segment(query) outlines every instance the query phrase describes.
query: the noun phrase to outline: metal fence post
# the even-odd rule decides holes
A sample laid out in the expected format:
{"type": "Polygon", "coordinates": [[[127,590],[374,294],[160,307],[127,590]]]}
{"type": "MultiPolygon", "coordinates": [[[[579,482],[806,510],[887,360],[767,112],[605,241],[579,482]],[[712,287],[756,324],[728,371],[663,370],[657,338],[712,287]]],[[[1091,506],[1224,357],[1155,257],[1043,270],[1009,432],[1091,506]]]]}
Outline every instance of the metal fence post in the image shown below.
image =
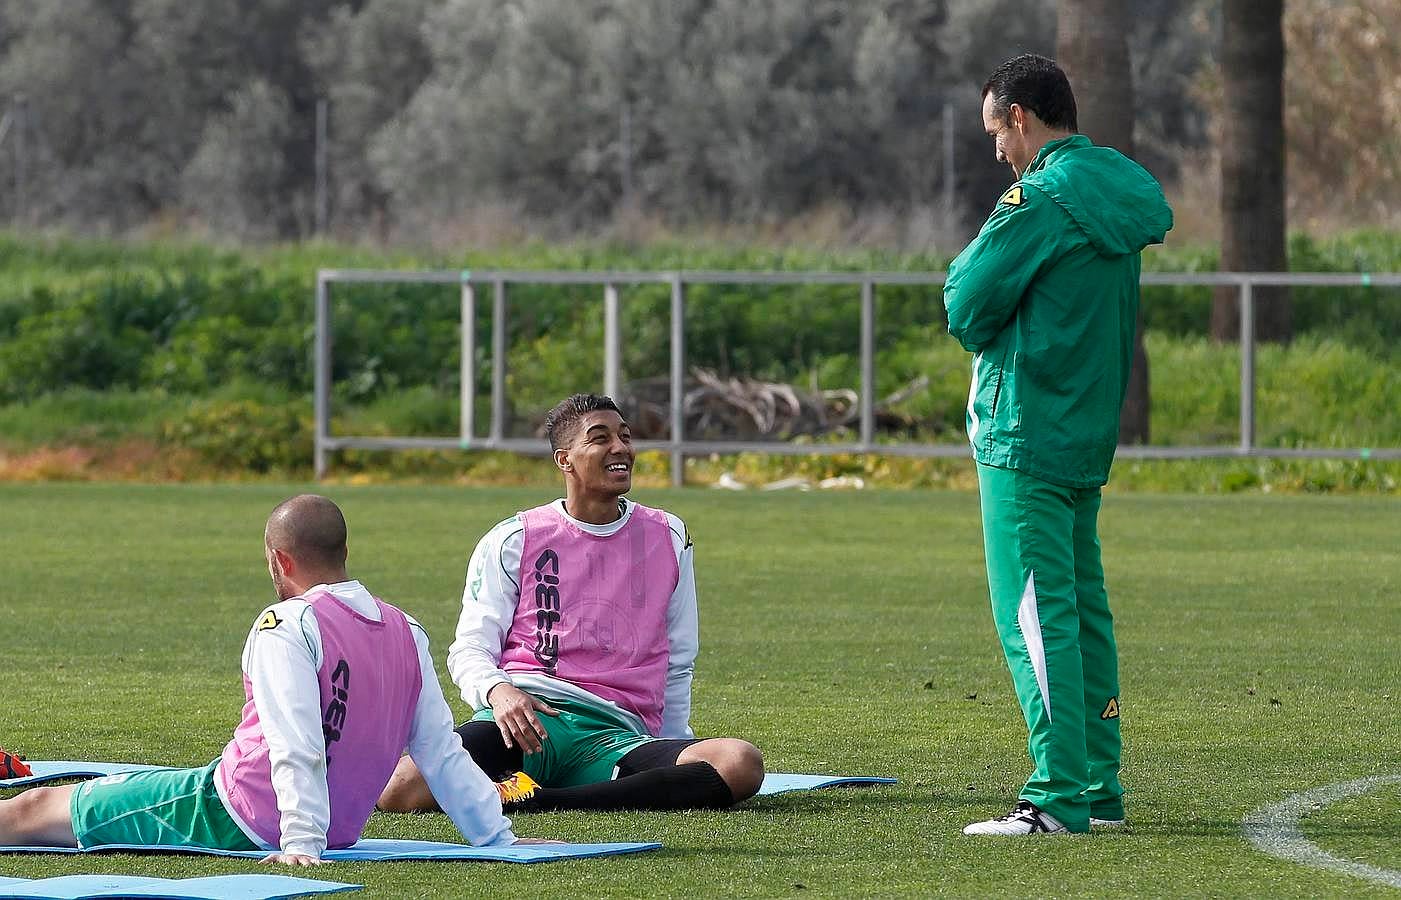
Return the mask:
{"type": "Polygon", "coordinates": [[[1246,454],[1253,453],[1255,441],[1255,348],[1253,290],[1253,281],[1247,276],[1240,283],[1241,402],[1240,415],[1240,448],[1246,454]]]}
{"type": "Polygon", "coordinates": [[[475,363],[476,338],[475,333],[476,306],[475,289],[468,273],[464,272],[462,277],[460,303],[461,328],[460,339],[460,441],[464,449],[470,446],[475,430],[475,396],[476,392],[475,363]]]}
{"type": "Polygon", "coordinates": [[[674,487],[684,486],[684,455],[681,448],[684,437],[684,383],[685,361],[684,326],[684,288],[680,276],[676,274],[671,281],[671,363],[670,386],[671,416],[671,457],[670,462],[671,482],[674,487]]]}
{"type": "Polygon", "coordinates": [[[492,402],[490,428],[490,439],[493,443],[501,441],[504,436],[505,381],[507,344],[506,313],[507,290],[505,281],[499,278],[494,281],[492,337],[493,354],[492,365],[492,386],[491,390],[492,402]]]}
{"type": "Polygon", "coordinates": [[[314,196],[315,236],[324,240],[328,228],[329,218],[328,163],[328,132],[329,102],[325,97],[317,98],[315,109],[315,126],[314,171],[315,189],[314,196]]]}
{"type": "Polygon", "coordinates": [[[868,280],[861,283],[860,331],[860,443],[863,448],[870,448],[874,442],[874,401],[875,389],[874,358],[875,308],[875,285],[868,280]]]}
{"type": "Polygon", "coordinates": [[[942,188],[943,222],[952,221],[956,204],[955,187],[957,178],[955,156],[955,112],[953,103],[945,101],[942,111],[942,140],[943,148],[942,155],[943,181],[942,188]]]}
{"type": "Polygon", "coordinates": [[[29,201],[28,150],[29,112],[28,97],[23,94],[17,94],[14,99],[14,149],[15,221],[17,225],[22,226],[29,224],[29,201]]]}
{"type": "Polygon", "coordinates": [[[314,477],[319,481],[325,476],[327,465],[327,449],[325,445],[329,434],[331,363],[331,348],[329,294],[329,285],[324,272],[318,272],[316,288],[315,324],[316,330],[314,386],[314,413],[315,425],[314,448],[314,477]]]}
{"type": "Polygon", "coordinates": [[[618,287],[613,284],[607,284],[604,290],[604,394],[616,402],[618,398],[621,365],[620,356],[620,308],[618,287]]]}

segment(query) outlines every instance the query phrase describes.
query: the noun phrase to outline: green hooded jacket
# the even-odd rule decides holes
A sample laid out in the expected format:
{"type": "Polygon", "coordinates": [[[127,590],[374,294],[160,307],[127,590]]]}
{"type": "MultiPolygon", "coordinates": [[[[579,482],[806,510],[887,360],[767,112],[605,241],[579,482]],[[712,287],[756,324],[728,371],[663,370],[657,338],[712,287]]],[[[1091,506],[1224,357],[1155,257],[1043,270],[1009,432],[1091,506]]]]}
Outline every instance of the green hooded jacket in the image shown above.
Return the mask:
{"type": "Polygon", "coordinates": [[[1132,362],[1139,293],[1140,253],[1147,244],[1160,243],[1172,225],[1172,213],[1156,180],[1143,168],[1114,149],[1096,146],[1079,134],[1046,143],[1018,182],[1003,195],[978,235],[951,264],[943,292],[950,333],[975,355],[966,424],[975,459],[987,465],[1016,470],[1073,489],[1105,484],[1116,447],[1121,409],[1132,362]]]}

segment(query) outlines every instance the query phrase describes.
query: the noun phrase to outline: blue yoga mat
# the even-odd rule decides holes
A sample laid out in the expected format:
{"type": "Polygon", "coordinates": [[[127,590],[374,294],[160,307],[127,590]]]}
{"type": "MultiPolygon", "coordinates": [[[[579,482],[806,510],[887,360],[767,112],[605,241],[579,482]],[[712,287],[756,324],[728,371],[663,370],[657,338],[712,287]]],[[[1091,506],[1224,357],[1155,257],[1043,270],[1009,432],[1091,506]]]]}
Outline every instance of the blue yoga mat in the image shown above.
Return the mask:
{"type": "Polygon", "coordinates": [[[27,761],[26,764],[32,769],[33,775],[10,779],[0,779],[0,788],[13,788],[39,784],[55,780],[79,778],[90,778],[122,773],[166,769],[172,767],[130,763],[113,763],[74,761],[27,761]]]}
{"type": "MultiPolygon", "coordinates": [[[[521,863],[533,863],[599,857],[660,849],[661,843],[647,842],[512,845],[494,847],[476,847],[460,844],[413,840],[363,839],[349,848],[324,851],[322,858],[328,861],[424,860],[468,860],[521,863]]],[[[214,850],[184,847],[113,844],[81,849],[54,847],[0,846],[0,853],[55,853],[128,852],[193,854],[260,859],[267,855],[266,851],[214,850]]]]}
{"type": "MultiPolygon", "coordinates": [[[[0,780],[0,788],[17,787],[62,779],[95,777],[121,773],[166,768],[170,767],[140,764],[69,761],[33,761],[27,763],[33,771],[33,775],[16,779],[0,780]]],[[[766,795],[798,790],[807,790],[841,786],[882,784],[895,783],[895,778],[867,776],[835,776],[786,773],[767,773],[758,794],[766,795]]]]}
{"type": "Polygon", "coordinates": [[[887,784],[896,783],[898,779],[887,777],[865,776],[833,776],[786,773],[767,773],[757,795],[768,795],[792,791],[817,789],[841,786],[887,784]]]}
{"type": "Polygon", "coordinates": [[[122,875],[73,875],[34,880],[7,878],[0,878],[0,898],[50,898],[54,900],[85,900],[89,898],[141,898],[145,900],[269,900],[360,890],[361,885],[315,880],[279,875],[247,875],[236,874],[185,879],[175,879],[122,875]]]}

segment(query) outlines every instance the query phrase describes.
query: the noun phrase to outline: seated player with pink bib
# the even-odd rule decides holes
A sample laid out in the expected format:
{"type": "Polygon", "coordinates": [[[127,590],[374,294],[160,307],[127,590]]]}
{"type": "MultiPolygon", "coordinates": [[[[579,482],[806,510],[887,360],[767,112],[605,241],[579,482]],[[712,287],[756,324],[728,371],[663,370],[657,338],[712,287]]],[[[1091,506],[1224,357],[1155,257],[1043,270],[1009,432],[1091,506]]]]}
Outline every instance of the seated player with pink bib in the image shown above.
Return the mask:
{"type": "Polygon", "coordinates": [[[36,788],[0,803],[0,845],[85,847],[112,844],[269,851],[268,861],[307,865],[319,862],[323,851],[356,843],[404,749],[421,765],[424,778],[446,799],[444,808],[465,838],[474,845],[506,845],[517,841],[502,810],[500,791],[462,749],[429,656],[427,637],[419,624],[346,576],[346,525],[340,509],[324,496],[300,495],[284,502],[272,512],[265,529],[265,552],[279,602],[263,610],[249,633],[242,658],[245,703],[241,721],[219,759],[204,767],[120,774],[72,785],[36,788]]]}
{"type": "MultiPolygon", "coordinates": [[[[475,761],[503,786],[504,808],[518,811],[723,808],[756,794],[764,778],[763,758],[753,743],[733,738],[697,739],[689,726],[693,666],[699,645],[692,544],[679,517],[628,500],[634,457],[629,428],[611,398],[579,393],[558,404],[547,416],[546,431],[566,488],[564,499],[516,514],[495,526],[478,544],[470,562],[456,638],[447,656],[449,672],[476,715],[456,730],[475,761]]],[[[380,808],[392,811],[431,810],[446,800],[424,776],[418,759],[404,758],[380,799],[380,808]]]]}

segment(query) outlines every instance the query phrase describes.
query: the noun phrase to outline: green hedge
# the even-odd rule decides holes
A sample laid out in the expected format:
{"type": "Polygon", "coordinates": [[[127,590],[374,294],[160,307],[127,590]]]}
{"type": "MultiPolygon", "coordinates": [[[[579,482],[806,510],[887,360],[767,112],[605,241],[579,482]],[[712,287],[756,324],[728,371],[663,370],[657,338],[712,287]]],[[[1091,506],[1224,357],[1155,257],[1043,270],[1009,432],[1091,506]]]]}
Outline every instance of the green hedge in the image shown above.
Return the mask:
{"type": "MultiPolygon", "coordinates": [[[[1401,289],[1387,288],[1292,287],[1290,293],[1295,335],[1335,338],[1349,344],[1392,356],[1401,355],[1401,289]]],[[[1401,234],[1383,231],[1363,231],[1324,239],[1297,234],[1289,239],[1290,271],[1333,273],[1401,272],[1401,234]]],[[[1180,336],[1204,336],[1208,334],[1213,290],[1209,287],[1155,286],[1143,290],[1145,328],[1180,336]]],[[[1213,272],[1218,269],[1219,253],[1215,248],[1152,249],[1145,254],[1145,268],[1167,272],[1213,272]]]]}
{"type": "MultiPolygon", "coordinates": [[[[318,266],[463,269],[540,269],[939,270],[946,260],[928,256],[662,245],[647,248],[535,246],[454,257],[383,253],[326,245],[239,252],[193,245],[47,240],[0,235],[0,403],[24,403],[68,389],[151,391],[205,397],[234,382],[258,383],[300,396],[310,392],[314,273],[318,266]]],[[[851,287],[693,285],[688,292],[688,363],[722,372],[829,388],[855,386],[858,366],[858,300],[851,287]]],[[[459,377],[458,295],[451,285],[337,285],[335,297],[335,377],[338,402],[362,406],[415,389],[435,394],[455,394],[459,377]]],[[[570,391],[602,380],[601,291],[593,286],[520,286],[513,289],[509,329],[509,400],[527,417],[570,391]]],[[[884,396],[922,374],[932,378],[931,388],[910,399],[903,410],[933,432],[959,429],[967,361],[942,331],[941,293],[934,288],[888,287],[879,291],[878,392],[884,396]]],[[[1304,345],[1367,353],[1368,365],[1396,365],[1401,356],[1401,291],[1376,289],[1299,289],[1293,291],[1297,331],[1304,345]]],[[[626,379],[664,377],[669,370],[668,290],[663,284],[624,290],[624,372],[626,379]]],[[[1322,271],[1401,270],[1401,234],[1364,232],[1325,240],[1296,236],[1290,246],[1295,268],[1322,271]]],[[[1209,321],[1210,292],[1194,288],[1154,288],[1144,293],[1149,335],[1202,340],[1209,321]]],[[[1154,249],[1145,256],[1151,268],[1192,272],[1215,268],[1213,250],[1154,249]]],[[[489,302],[479,305],[477,378],[484,391],[489,375],[489,302]]],[[[1171,380],[1177,367],[1163,347],[1150,353],[1156,379],[1171,380]]],[[[1217,391],[1232,390],[1223,372],[1217,391]]],[[[1226,403],[1226,395],[1201,402],[1226,403]]]]}

